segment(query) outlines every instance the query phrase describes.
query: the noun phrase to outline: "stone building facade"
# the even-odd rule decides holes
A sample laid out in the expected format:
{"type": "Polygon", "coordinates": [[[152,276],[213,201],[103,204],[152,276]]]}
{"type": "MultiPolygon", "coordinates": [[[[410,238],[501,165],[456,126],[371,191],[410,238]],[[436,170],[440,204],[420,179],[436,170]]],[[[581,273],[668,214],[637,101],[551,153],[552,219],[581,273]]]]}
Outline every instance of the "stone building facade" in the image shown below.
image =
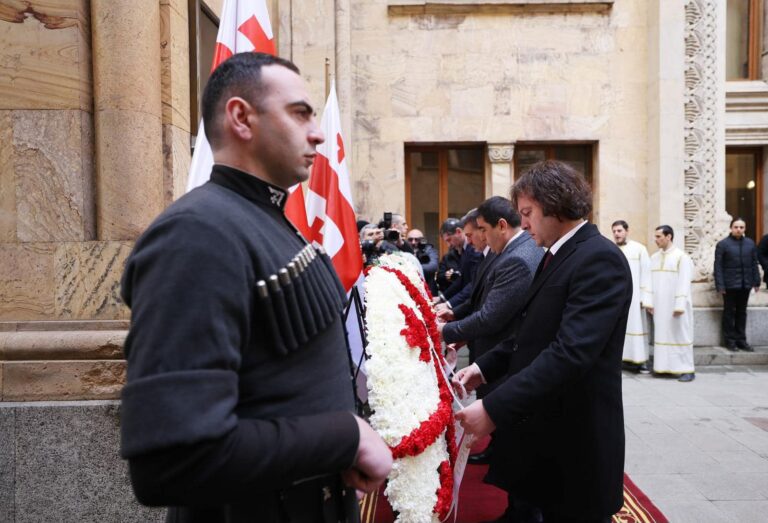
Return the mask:
{"type": "MultiPolygon", "coordinates": [[[[628,220],[633,238],[651,245],[654,227],[664,222],[677,230],[676,242],[693,256],[697,268],[696,301],[697,345],[717,345],[719,297],[712,291],[711,270],[715,242],[727,234],[731,160],[752,162],[751,193],[733,192],[735,202],[750,200],[755,232],[768,232],[762,172],[768,144],[768,85],[762,75],[764,5],[756,0],[268,0],[280,54],[297,62],[308,82],[316,107],[322,107],[330,79],[335,79],[350,158],[353,194],[360,216],[377,220],[385,210],[400,212],[435,239],[436,223],[450,215],[461,214],[487,195],[506,195],[516,175],[530,162],[546,157],[566,158],[591,178],[595,193],[593,220],[606,235],[614,219],[628,220]],[[731,26],[741,4],[749,6],[748,74],[727,82],[731,39],[731,26]]],[[[197,119],[196,100],[206,74],[207,45],[221,9],[221,0],[92,0],[0,1],[0,521],[36,521],[48,519],[146,521],[161,515],[133,506],[123,465],[117,455],[118,399],[125,372],[121,349],[130,316],[118,297],[122,265],[135,239],[157,213],[184,192],[197,119]],[[90,436],[73,439],[73,430],[90,436]]],[[[749,332],[755,344],[768,344],[766,298],[753,298],[749,332]]]]}

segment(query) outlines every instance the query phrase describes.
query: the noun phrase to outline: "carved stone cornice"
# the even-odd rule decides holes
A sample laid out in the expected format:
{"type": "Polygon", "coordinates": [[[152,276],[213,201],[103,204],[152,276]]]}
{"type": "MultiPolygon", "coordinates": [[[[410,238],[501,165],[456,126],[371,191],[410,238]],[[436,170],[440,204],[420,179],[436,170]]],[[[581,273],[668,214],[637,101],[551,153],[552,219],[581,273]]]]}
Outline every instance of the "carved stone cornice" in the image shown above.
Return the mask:
{"type": "Polygon", "coordinates": [[[725,117],[726,137],[726,145],[763,145],[768,144],[768,83],[761,81],[735,81],[726,83],[726,113],[725,117]]]}
{"type": "Polygon", "coordinates": [[[405,15],[439,14],[506,13],[552,13],[569,12],[573,13],[596,12],[608,12],[613,6],[616,0],[388,0],[387,5],[390,14],[405,15]]]}
{"type": "Polygon", "coordinates": [[[514,144],[508,143],[503,144],[488,144],[488,152],[490,163],[511,163],[514,157],[514,144]]]}

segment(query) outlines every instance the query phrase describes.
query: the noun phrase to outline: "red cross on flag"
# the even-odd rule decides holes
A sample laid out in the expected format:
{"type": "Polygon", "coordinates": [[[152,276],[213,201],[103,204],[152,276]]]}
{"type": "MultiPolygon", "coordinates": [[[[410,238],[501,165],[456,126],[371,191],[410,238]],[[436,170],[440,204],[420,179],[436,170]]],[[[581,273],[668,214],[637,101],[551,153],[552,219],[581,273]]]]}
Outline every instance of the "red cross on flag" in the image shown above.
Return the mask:
{"type": "Polygon", "coordinates": [[[332,84],[321,122],[321,128],[325,136],[325,142],[317,147],[317,153],[310,178],[306,206],[308,223],[311,227],[307,239],[314,244],[322,245],[332,260],[337,273],[348,293],[360,276],[363,266],[355,215],[350,188],[349,176],[341,127],[339,107],[334,84],[332,84]]]}
{"type": "MultiPolygon", "coordinates": [[[[275,55],[276,52],[269,14],[264,0],[224,0],[211,71],[215,70],[218,65],[236,53],[245,52],[261,52],[275,55]]],[[[212,152],[201,120],[191,164],[187,187],[188,192],[208,181],[213,164],[212,152]]],[[[306,237],[308,233],[303,194],[300,184],[290,189],[290,195],[286,203],[286,215],[306,237]]]]}
{"type": "MultiPolygon", "coordinates": [[[[275,48],[271,24],[266,5],[264,0],[224,0],[222,10],[211,71],[215,70],[222,62],[236,53],[254,51],[275,54],[275,48]]],[[[210,145],[206,137],[202,120],[198,128],[198,132],[191,164],[187,187],[188,192],[209,180],[213,161],[210,145]]]]}

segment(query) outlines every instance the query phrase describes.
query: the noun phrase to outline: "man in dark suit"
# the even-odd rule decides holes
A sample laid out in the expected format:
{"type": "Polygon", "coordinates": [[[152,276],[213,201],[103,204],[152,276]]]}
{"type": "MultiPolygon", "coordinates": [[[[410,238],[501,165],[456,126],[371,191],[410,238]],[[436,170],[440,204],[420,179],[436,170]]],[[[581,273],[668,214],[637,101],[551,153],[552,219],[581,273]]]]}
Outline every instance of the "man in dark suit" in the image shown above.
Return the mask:
{"type": "Polygon", "coordinates": [[[466,245],[471,246],[474,251],[479,254],[477,263],[472,266],[471,283],[465,286],[457,293],[452,296],[448,299],[439,303],[436,308],[439,317],[441,312],[444,314],[469,302],[478,281],[478,276],[486,273],[487,269],[495,258],[495,254],[492,253],[486,243],[484,237],[477,227],[477,207],[469,211],[460,221],[460,225],[463,231],[466,245]]]}
{"type": "Polygon", "coordinates": [[[482,383],[504,378],[494,391],[456,414],[466,431],[481,437],[496,429],[497,448],[491,463],[491,472],[504,480],[511,504],[502,521],[569,522],[608,522],[623,504],[624,433],[621,382],[621,364],[624,334],[632,293],[631,273],[623,253],[586,220],[592,208],[591,190],[582,176],[565,163],[549,160],[535,165],[514,184],[511,197],[522,218],[522,225],[540,246],[548,248],[519,313],[516,337],[495,348],[458,373],[453,382],[457,389],[473,390],[482,383]],[[527,515],[520,512],[521,506],[531,507],[527,515]]]}
{"type": "MultiPolygon", "coordinates": [[[[467,240],[464,234],[462,221],[450,217],[441,225],[441,233],[444,240],[450,245],[453,252],[453,258],[458,260],[458,268],[445,269],[450,253],[445,256],[438,272],[438,287],[442,278],[449,278],[450,283],[447,288],[443,288],[435,299],[436,304],[443,303],[449,300],[462,291],[466,286],[471,285],[476,269],[482,257],[467,240]]],[[[455,301],[451,304],[459,304],[455,301]]],[[[465,296],[469,295],[468,291],[465,296]]]]}
{"type": "Polygon", "coordinates": [[[514,318],[519,310],[522,299],[532,280],[544,252],[520,226],[520,217],[506,198],[495,196],[485,201],[477,210],[478,237],[484,237],[494,256],[491,261],[479,267],[473,283],[472,293],[468,301],[443,315],[443,319],[455,321],[437,325],[446,344],[461,341],[471,342],[470,355],[472,362],[510,335],[514,318]]]}

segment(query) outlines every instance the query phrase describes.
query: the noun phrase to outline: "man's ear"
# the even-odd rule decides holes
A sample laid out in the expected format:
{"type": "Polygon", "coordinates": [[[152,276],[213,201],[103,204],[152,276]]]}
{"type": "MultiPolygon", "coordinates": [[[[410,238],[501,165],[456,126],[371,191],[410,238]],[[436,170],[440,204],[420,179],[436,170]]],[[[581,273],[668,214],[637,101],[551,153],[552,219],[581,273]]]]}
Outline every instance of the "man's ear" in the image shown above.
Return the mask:
{"type": "Polygon", "coordinates": [[[508,222],[503,218],[499,218],[497,225],[502,232],[504,232],[509,226],[508,222]]]}
{"type": "Polygon", "coordinates": [[[226,125],[232,134],[244,141],[249,141],[255,136],[254,118],[257,118],[257,114],[253,107],[247,101],[240,97],[233,97],[228,99],[225,105],[225,117],[226,125]]]}

